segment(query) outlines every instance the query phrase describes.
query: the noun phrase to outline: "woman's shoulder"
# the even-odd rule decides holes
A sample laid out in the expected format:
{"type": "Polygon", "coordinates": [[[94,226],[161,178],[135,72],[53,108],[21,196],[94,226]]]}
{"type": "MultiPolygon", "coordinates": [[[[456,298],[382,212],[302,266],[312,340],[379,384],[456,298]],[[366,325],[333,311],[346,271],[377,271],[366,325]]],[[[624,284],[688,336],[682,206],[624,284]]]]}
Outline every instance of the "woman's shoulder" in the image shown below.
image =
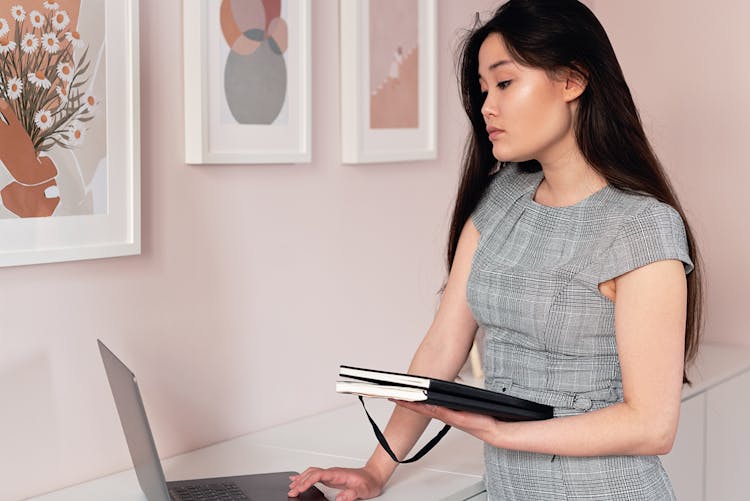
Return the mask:
{"type": "Polygon", "coordinates": [[[676,259],[683,262],[686,274],[693,270],[685,224],[679,211],[669,204],[661,201],[649,194],[620,190],[616,190],[616,195],[613,199],[613,203],[607,206],[608,220],[615,223],[606,229],[602,238],[602,258],[598,262],[599,269],[597,276],[598,283],[617,277],[631,270],[658,260],[667,259],[676,259]]]}
{"type": "Polygon", "coordinates": [[[608,208],[610,214],[617,215],[623,225],[642,225],[649,222],[682,227],[684,223],[678,210],[669,204],[661,201],[652,195],[647,193],[625,190],[612,187],[614,195],[608,208]]]}

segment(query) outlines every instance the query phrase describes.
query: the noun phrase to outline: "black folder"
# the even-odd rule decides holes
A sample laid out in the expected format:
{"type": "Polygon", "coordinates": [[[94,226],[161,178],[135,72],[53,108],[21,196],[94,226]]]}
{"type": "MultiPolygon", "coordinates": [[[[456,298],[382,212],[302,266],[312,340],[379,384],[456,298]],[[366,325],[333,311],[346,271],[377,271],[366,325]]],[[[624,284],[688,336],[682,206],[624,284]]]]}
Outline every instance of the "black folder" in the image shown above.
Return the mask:
{"type": "Polygon", "coordinates": [[[450,381],[407,374],[367,369],[341,365],[339,376],[346,377],[357,381],[337,381],[336,392],[373,397],[387,398],[432,404],[456,410],[469,411],[489,415],[503,421],[524,421],[548,419],[554,415],[552,407],[512,396],[450,381]]]}

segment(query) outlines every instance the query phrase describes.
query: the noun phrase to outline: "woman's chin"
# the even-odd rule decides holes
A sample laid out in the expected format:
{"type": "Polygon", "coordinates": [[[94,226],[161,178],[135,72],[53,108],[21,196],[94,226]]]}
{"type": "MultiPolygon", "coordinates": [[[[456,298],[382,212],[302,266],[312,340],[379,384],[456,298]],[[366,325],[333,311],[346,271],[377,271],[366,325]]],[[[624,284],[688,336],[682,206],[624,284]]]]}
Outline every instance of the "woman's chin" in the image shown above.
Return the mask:
{"type": "Polygon", "coordinates": [[[493,155],[497,161],[502,162],[514,162],[514,156],[503,150],[495,147],[493,149],[493,155]]]}
{"type": "Polygon", "coordinates": [[[528,161],[534,159],[534,155],[523,154],[519,154],[507,151],[507,149],[499,148],[496,145],[492,150],[494,158],[499,162],[512,163],[520,163],[528,161]]]}

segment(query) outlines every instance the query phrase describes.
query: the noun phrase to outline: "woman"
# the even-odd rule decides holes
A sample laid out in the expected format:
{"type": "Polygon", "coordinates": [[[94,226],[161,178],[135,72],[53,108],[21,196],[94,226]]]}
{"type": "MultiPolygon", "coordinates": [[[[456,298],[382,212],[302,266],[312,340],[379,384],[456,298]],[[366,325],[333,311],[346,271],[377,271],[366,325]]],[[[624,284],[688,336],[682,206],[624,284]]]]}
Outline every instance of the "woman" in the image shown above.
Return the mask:
{"type": "MultiPolygon", "coordinates": [[[[468,36],[463,47],[460,78],[463,102],[473,128],[465,153],[464,170],[452,223],[448,251],[449,275],[435,319],[414,357],[409,372],[453,380],[466,358],[479,325],[485,330],[486,388],[553,406],[554,419],[510,424],[479,415],[400,401],[384,433],[399,458],[409,451],[431,417],[473,434],[485,442],[486,485],[491,500],[601,499],[662,500],[675,498],[657,455],[670,451],[678,421],[685,362],[694,357],[698,341],[701,299],[697,251],[679,204],[643,132],[636,108],[604,29],[589,10],[576,0],[511,0],[499,8],[493,18],[468,36]]],[[[318,481],[343,490],[336,500],[366,499],[380,494],[396,465],[379,446],[363,469],[309,469],[291,480],[292,497],[318,481]]]]}

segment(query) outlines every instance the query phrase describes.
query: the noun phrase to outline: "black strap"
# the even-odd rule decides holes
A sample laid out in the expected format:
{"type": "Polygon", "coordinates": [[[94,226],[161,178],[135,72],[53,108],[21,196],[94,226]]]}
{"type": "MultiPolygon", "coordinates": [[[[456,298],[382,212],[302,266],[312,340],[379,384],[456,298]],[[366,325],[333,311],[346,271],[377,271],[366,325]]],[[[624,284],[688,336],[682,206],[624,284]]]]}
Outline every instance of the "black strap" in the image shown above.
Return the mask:
{"type": "Polygon", "coordinates": [[[379,443],[392,459],[395,462],[403,464],[415,462],[420,459],[436,445],[444,436],[450,430],[451,426],[446,424],[437,434],[434,438],[429,441],[424,447],[415,454],[412,458],[399,461],[387,442],[385,437],[367,410],[362,395],[357,395],[363,407],[379,443]]]}

